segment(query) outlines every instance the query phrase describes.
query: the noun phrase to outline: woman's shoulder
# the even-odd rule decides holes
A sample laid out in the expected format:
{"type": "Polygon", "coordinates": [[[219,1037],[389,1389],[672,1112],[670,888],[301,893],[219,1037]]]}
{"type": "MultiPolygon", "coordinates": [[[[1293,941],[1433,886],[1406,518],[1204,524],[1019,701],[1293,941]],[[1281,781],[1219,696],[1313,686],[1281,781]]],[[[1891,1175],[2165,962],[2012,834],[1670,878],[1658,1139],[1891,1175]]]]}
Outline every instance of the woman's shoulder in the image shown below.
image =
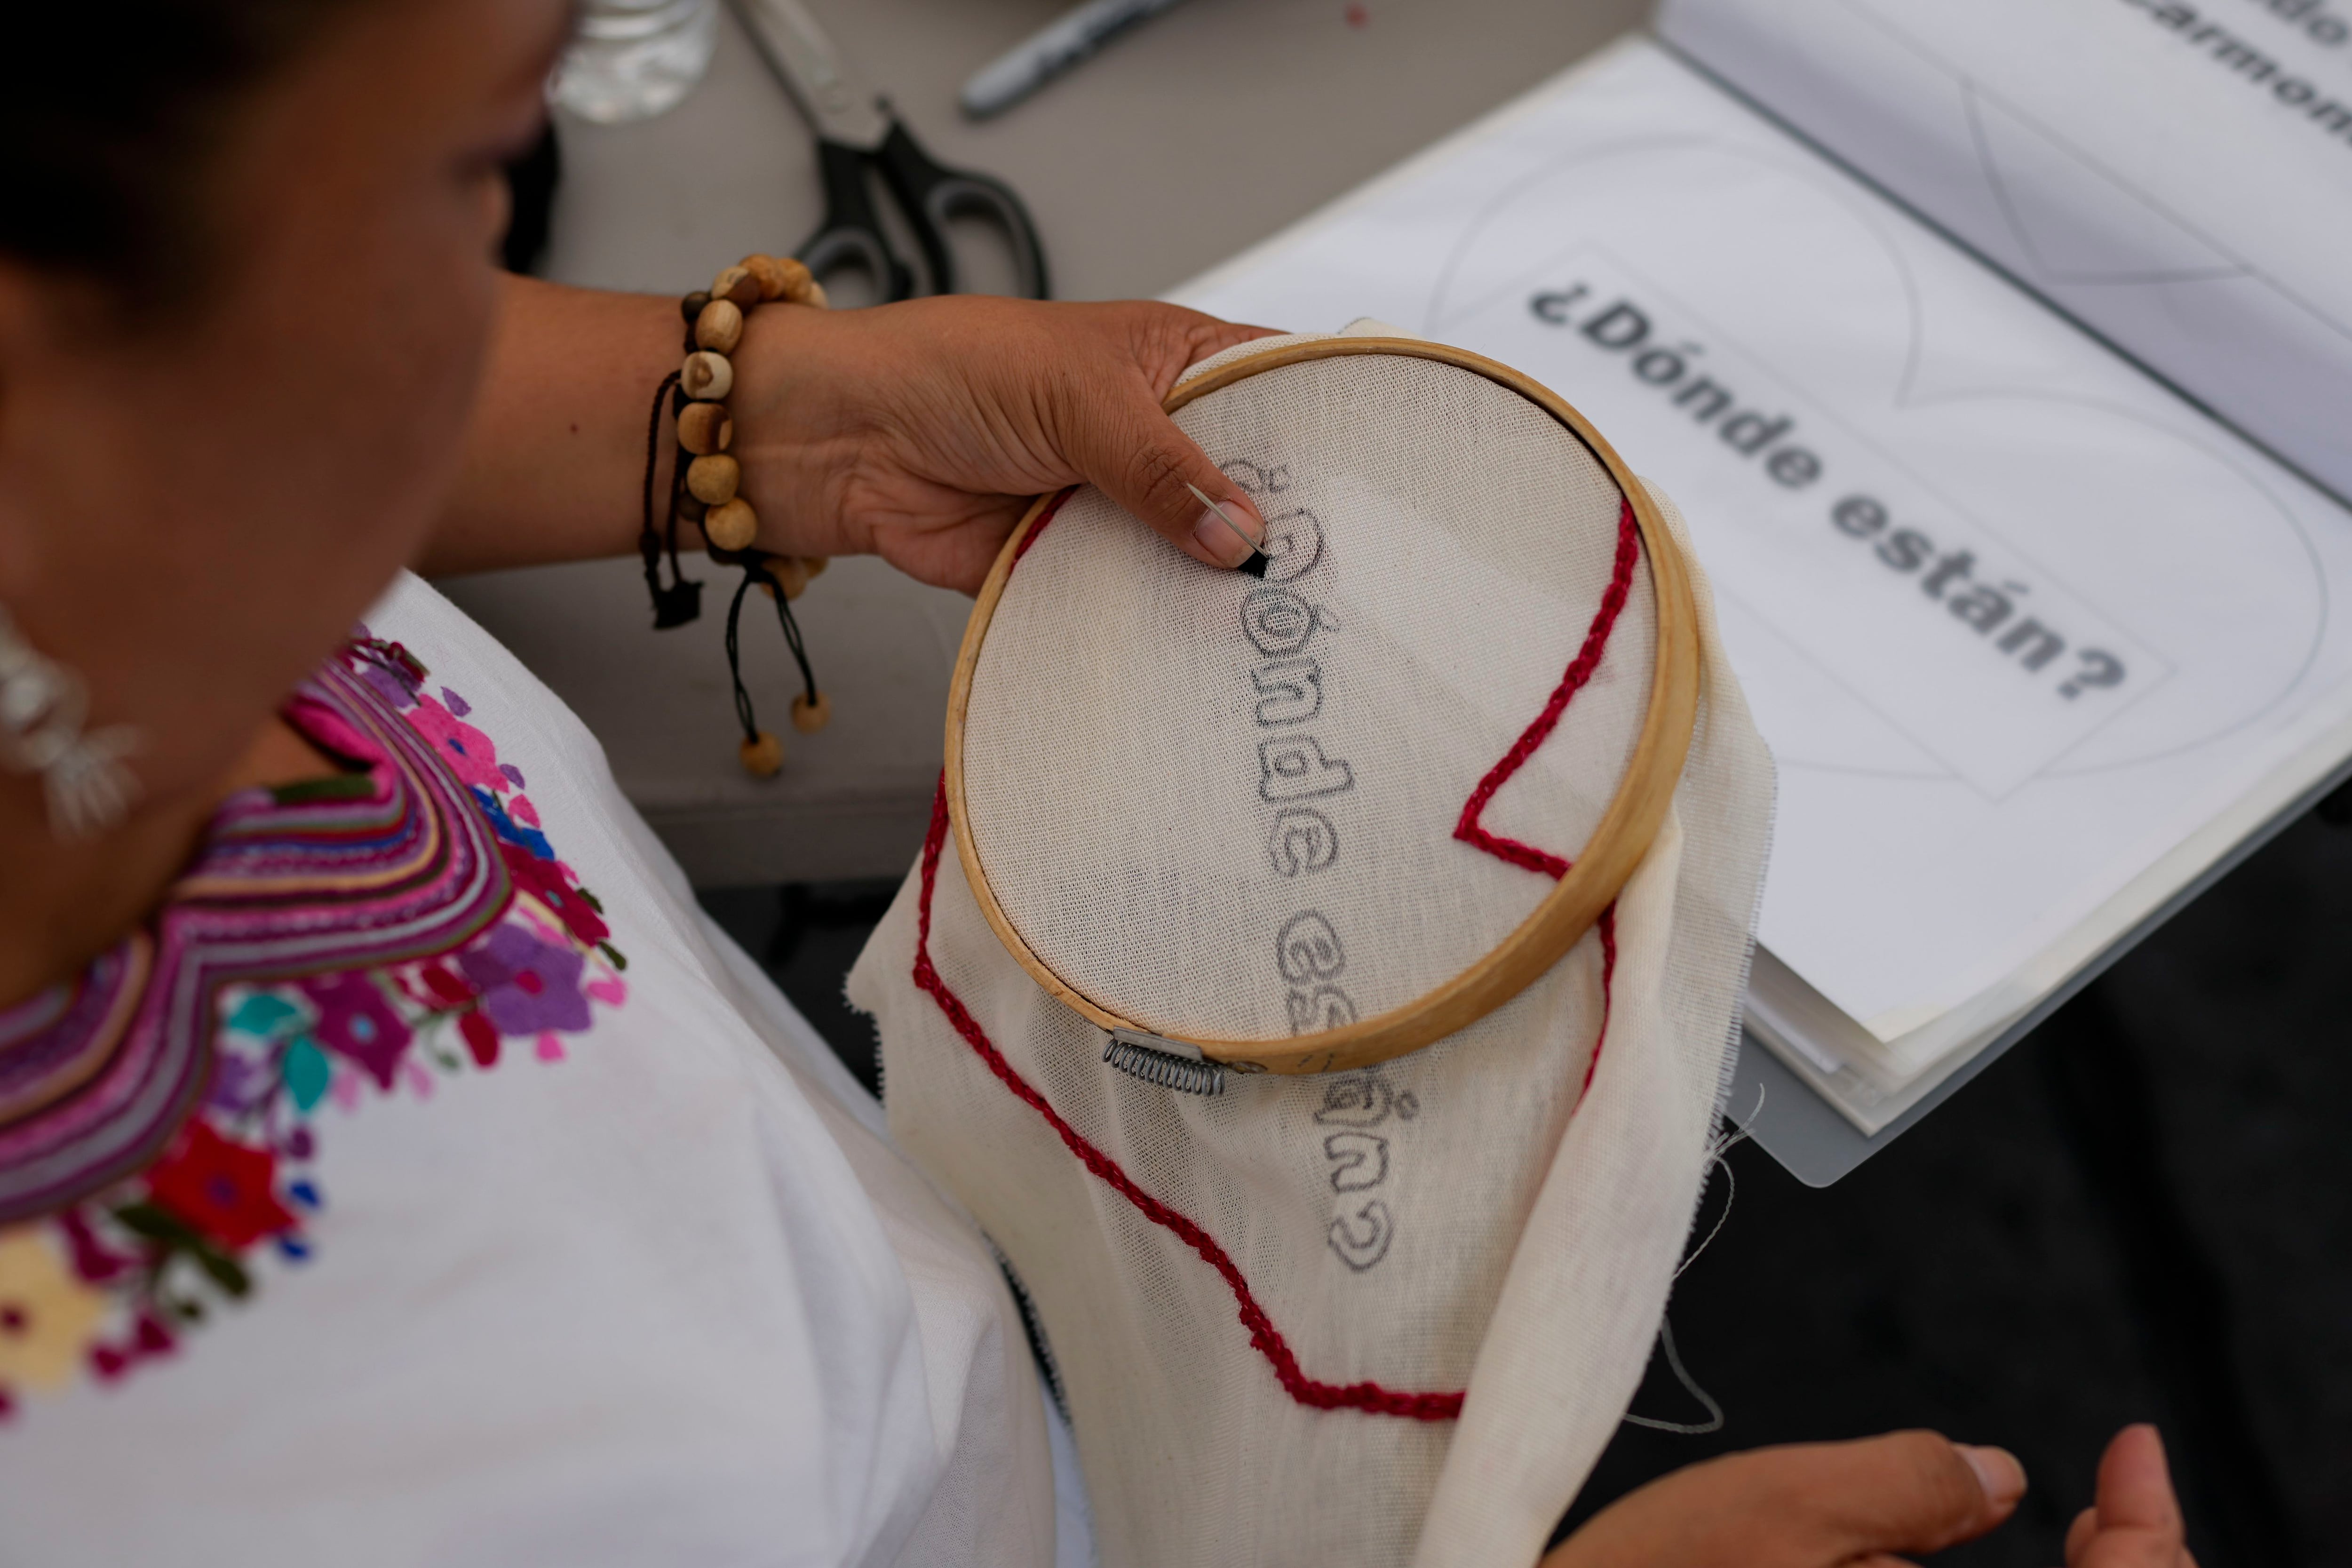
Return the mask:
{"type": "Polygon", "coordinates": [[[961,1257],[955,1311],[934,1310],[940,1278],[911,1286],[891,1235],[920,1205],[890,1187],[893,1156],[786,1061],[645,830],[599,778],[581,779],[563,723],[435,608],[403,614],[397,594],[287,708],[287,718],[347,769],[331,779],[232,798],[162,913],[71,985],[0,1017],[0,1555],[15,1560],[202,1559],[241,1529],[225,1511],[323,1528],[302,1498],[248,1489],[272,1471],[341,1491],[387,1561],[433,1555],[433,1534],[480,1515],[485,1434],[498,1433],[503,1538],[518,1553],[596,1518],[622,1556],[691,1515],[699,1538],[745,1543],[896,1527],[871,1510],[884,1493],[918,1506],[941,1465],[925,1382],[902,1368],[1001,1346],[1001,1331],[950,1346],[929,1320],[983,1321],[1002,1288],[983,1246],[941,1209],[925,1223],[961,1257]],[[876,1456],[854,1476],[825,1458],[837,1450],[876,1456]]]}
{"type": "Polygon", "coordinates": [[[257,1293],[257,1258],[303,1265],[324,1242],[322,1161],[342,1127],[383,1099],[431,1100],[441,1084],[528,1061],[558,1065],[631,1003],[631,984],[602,900],[559,853],[517,763],[504,758],[464,697],[401,643],[363,631],[289,700],[284,717],[343,771],[278,789],[245,791],[223,803],[193,861],[154,917],[68,985],[0,1016],[0,1410],[81,1378],[111,1384],[178,1350],[211,1316],[257,1293]]]}

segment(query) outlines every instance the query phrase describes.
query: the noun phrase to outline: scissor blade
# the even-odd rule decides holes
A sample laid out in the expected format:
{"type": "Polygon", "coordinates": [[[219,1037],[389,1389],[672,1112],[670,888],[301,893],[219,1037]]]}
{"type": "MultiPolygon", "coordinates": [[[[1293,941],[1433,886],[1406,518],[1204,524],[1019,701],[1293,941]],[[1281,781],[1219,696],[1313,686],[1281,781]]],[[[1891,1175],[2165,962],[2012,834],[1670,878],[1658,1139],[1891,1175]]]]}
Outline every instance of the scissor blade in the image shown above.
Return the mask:
{"type": "Polygon", "coordinates": [[[770,64],[822,138],[867,151],[878,148],[887,134],[888,122],[873,89],[843,58],[800,0],[732,0],[734,8],[770,64]]]}

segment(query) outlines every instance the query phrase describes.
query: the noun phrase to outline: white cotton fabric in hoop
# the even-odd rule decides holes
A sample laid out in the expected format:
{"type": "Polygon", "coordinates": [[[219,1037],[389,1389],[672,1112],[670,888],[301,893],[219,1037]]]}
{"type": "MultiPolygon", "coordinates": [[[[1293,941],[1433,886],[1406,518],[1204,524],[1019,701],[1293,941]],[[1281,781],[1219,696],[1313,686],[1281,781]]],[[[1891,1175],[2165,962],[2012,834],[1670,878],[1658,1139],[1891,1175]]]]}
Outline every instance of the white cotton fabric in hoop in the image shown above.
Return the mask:
{"type": "MultiPolygon", "coordinates": [[[[1694,570],[1704,660],[1698,724],[1673,812],[1615,907],[1613,973],[1598,928],[1518,998],[1451,1037],[1373,1068],[1317,1077],[1241,1076],[1213,1100],[1139,1082],[1102,1062],[1103,1035],[1034,984],[984,922],[943,824],[851,975],[850,994],[880,1026],[891,1128],[905,1150],[969,1207],[1024,1282],[1059,1367],[1106,1564],[1529,1564],[1620,1420],[1643,1368],[1695,1206],[1744,980],[1770,819],[1771,764],[1720,650],[1704,579],[1694,570]]],[[[1585,637],[1615,546],[1615,491],[1503,397],[1358,358],[1360,369],[1220,414],[1221,392],[1190,407],[1185,424],[1220,462],[1248,462],[1270,518],[1294,495],[1334,546],[1328,574],[1301,574],[1301,597],[1333,615],[1318,740],[1358,781],[1324,797],[1342,858],[1282,874],[1256,750],[1259,647],[1236,648],[1237,603],[1260,585],[1195,566],[1081,491],[1013,574],[1067,552],[992,633],[1033,663],[1007,668],[1052,722],[974,689],[967,780],[985,865],[1024,936],[1106,1005],[1199,1031],[1280,1038],[1292,1031],[1274,939],[1293,909],[1249,880],[1313,898],[1346,946],[1346,1000],[1366,1015],[1412,997],[1488,949],[1554,884],[1452,837],[1464,798],[1541,707],[1585,637]],[[1051,799],[1062,832],[1018,802],[1024,784],[1051,799]],[[1424,606],[1463,619],[1462,637],[1433,637],[1424,606]],[[1404,541],[1382,519],[1406,518],[1439,538],[1404,541]]],[[[1572,857],[1613,789],[1645,700],[1654,627],[1644,566],[1591,687],[1486,816],[1489,830],[1572,857]]],[[[1687,552],[1680,515],[1652,493],[1687,552]]]]}
{"type": "MultiPolygon", "coordinates": [[[[1061,506],[1008,581],[978,659],[965,732],[966,814],[999,906],[1046,968],[1109,1011],[1175,1038],[1281,1038],[1407,1005],[1485,956],[1532,911],[1554,883],[1451,837],[1467,795],[1544,707],[1596,613],[1617,558],[1622,495],[1599,459],[1534,402],[1475,373],[1434,361],[1349,355],[1265,371],[1184,407],[1175,419],[1255,502],[1268,524],[1270,564],[1263,581],[1192,563],[1089,487],[1061,506]]],[[[1616,791],[1647,710],[1657,630],[1650,577],[1638,569],[1603,660],[1541,747],[1485,813],[1488,829],[1575,858],[1616,791]]]]}

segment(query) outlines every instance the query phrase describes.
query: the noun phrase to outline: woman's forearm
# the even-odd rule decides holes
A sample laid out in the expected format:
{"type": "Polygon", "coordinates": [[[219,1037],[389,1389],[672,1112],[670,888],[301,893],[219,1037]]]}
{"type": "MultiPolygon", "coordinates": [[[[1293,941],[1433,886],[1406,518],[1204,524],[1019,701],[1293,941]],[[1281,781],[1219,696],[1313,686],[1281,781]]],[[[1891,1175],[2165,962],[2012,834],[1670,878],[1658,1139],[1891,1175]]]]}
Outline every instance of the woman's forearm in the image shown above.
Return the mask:
{"type": "MultiPolygon", "coordinates": [[[[469,432],[462,471],[446,515],[415,566],[428,575],[623,554],[633,550],[639,528],[648,416],[656,384],[681,362],[684,324],[675,299],[571,288],[522,278],[507,278],[499,324],[469,432]]],[[[657,442],[657,488],[667,483],[673,441],[657,442]]]]}
{"type": "MultiPolygon", "coordinates": [[[[1252,502],[1161,411],[1161,399],[1190,363],[1263,333],[1173,307],[1143,302],[1060,305],[959,296],[839,313],[774,301],[746,314],[727,405],[742,497],[758,519],[757,545],[779,554],[877,553],[923,581],[973,591],[1029,497],[1089,480],[1197,559],[1231,567],[1264,531],[1252,502]]],[[[625,554],[640,534],[653,392],[684,360],[685,322],[675,300],[509,279],[456,493],[416,566],[430,574],[625,554]]],[[[665,418],[655,446],[654,495],[666,506],[677,437],[665,418]]]]}

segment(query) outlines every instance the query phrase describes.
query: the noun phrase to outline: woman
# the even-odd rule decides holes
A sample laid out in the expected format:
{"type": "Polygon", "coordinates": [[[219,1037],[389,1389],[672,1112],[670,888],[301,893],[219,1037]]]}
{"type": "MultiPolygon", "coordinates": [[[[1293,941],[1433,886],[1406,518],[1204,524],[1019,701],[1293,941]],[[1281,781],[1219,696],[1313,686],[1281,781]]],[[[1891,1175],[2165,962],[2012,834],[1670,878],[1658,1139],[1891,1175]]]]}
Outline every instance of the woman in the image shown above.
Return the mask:
{"type": "MultiPolygon", "coordinates": [[[[570,19],[558,0],[131,0],[16,19],[0,106],[0,1557],[9,1562],[1050,1562],[1056,1544],[1046,1416],[1013,1311],[986,1247],[888,1148],[877,1112],[743,955],[710,927],[568,712],[404,566],[452,571],[621,552],[632,546],[647,392],[677,361],[674,304],[499,280],[486,258],[504,219],[499,165],[536,133],[542,80],[570,19]]],[[[1157,410],[1184,366],[1256,332],[1157,305],[1039,307],[966,299],[838,315],[780,305],[753,311],[734,360],[736,447],[766,549],[800,556],[872,551],[926,582],[975,585],[1026,494],[1087,479],[1205,563],[1242,552],[1188,485],[1257,521],[1248,502],[1157,410]]],[[[1917,1434],[1719,1459],[1625,1499],[1558,1550],[1558,1563],[1845,1563],[1966,1539],[2005,1518],[2025,1484],[2010,1457],[1917,1434]]],[[[2186,1555],[2154,1433],[2135,1427],[2112,1447],[2069,1563],[2170,1568],[2186,1555]]]]}

